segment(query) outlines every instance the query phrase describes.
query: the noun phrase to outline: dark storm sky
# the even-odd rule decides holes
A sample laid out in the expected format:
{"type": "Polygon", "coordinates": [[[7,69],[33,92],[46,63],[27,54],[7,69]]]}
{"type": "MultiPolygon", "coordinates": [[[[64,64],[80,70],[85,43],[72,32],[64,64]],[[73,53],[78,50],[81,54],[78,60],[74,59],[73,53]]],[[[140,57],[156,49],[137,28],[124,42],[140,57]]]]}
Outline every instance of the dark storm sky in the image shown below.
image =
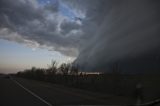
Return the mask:
{"type": "Polygon", "coordinates": [[[119,61],[123,62],[135,58],[139,58],[139,59],[145,55],[152,54],[151,58],[159,58],[160,32],[160,7],[159,9],[160,1],[158,0],[134,0],[130,1],[126,0],[33,0],[0,0],[0,39],[2,39],[27,45],[32,48],[42,48],[53,52],[57,52],[65,56],[76,58],[75,62],[87,70],[98,70],[107,69],[107,64],[113,63],[119,61]]]}

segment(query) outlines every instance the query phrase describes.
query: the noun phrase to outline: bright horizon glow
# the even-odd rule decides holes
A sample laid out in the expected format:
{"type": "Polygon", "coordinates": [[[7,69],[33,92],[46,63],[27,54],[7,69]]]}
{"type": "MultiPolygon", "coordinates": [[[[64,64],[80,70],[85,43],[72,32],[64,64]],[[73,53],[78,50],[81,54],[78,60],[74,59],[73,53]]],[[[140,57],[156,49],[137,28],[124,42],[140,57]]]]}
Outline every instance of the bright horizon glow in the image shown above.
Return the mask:
{"type": "Polygon", "coordinates": [[[57,61],[57,63],[62,64],[60,63],[67,62],[71,62],[75,59],[74,58],[68,57],[63,55],[58,52],[54,51],[49,51],[45,49],[36,48],[38,49],[36,49],[25,46],[27,45],[20,44],[13,42],[5,40],[0,39],[0,50],[1,48],[0,57],[0,73],[13,73],[26,69],[28,69],[34,66],[40,68],[47,68],[48,66],[51,62],[53,60],[57,61]]]}

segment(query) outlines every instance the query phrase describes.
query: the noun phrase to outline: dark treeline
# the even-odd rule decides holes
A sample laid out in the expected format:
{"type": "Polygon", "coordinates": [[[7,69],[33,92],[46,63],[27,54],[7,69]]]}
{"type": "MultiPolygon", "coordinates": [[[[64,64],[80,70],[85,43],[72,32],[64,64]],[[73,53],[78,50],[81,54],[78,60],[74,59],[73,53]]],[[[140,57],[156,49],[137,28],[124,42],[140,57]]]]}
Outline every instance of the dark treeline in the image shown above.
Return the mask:
{"type": "MultiPolygon", "coordinates": [[[[18,72],[16,75],[19,77],[36,80],[49,82],[57,84],[62,84],[67,86],[80,88],[94,91],[103,92],[114,94],[117,94],[120,95],[124,93],[119,91],[122,87],[120,84],[124,78],[120,75],[120,71],[118,69],[117,64],[114,64],[113,66],[112,73],[94,74],[88,74],[81,72],[78,66],[79,65],[74,65],[70,63],[62,63],[62,64],[58,66],[56,62],[57,61],[52,61],[50,65],[46,69],[33,67],[31,69],[27,69],[23,71],[18,72]]],[[[126,85],[129,86],[131,86],[132,92],[135,85],[131,84],[130,84],[126,85]]],[[[124,92],[126,92],[125,90],[124,92]]]]}
{"type": "Polygon", "coordinates": [[[52,61],[51,65],[49,65],[49,67],[45,69],[33,67],[30,69],[25,70],[17,73],[16,76],[24,78],[42,81],[50,82],[55,84],[59,84],[71,87],[81,88],[82,89],[110,94],[125,96],[129,97],[136,98],[136,92],[135,94],[137,84],[140,83],[143,87],[143,94],[144,98],[146,101],[155,99],[156,97],[157,99],[157,92],[159,92],[160,86],[158,86],[160,81],[159,75],[127,75],[121,74],[120,70],[118,69],[118,65],[116,64],[114,64],[113,68],[111,73],[95,74],[88,74],[81,72],[80,71],[78,65],[74,65],[70,63],[62,63],[59,67],[55,61],[52,61]]]}
{"type": "MultiPolygon", "coordinates": [[[[87,74],[84,72],[80,72],[78,65],[74,65],[70,63],[62,63],[59,67],[55,61],[52,61],[50,65],[45,69],[33,67],[31,69],[27,69],[23,71],[18,72],[16,75],[19,77],[36,80],[49,82],[57,84],[61,84],[67,86],[79,88],[88,90],[93,91],[107,93],[107,94],[109,93],[119,95],[123,94],[123,92],[120,92],[120,89],[123,89],[120,84],[120,83],[122,80],[121,76],[116,64],[114,64],[113,68],[112,73],[100,74],[95,74],[89,73],[91,74],[87,74]]],[[[133,86],[132,86],[131,89],[135,87],[133,86]]],[[[124,92],[126,92],[125,90],[124,92]]]]}
{"type": "Polygon", "coordinates": [[[46,68],[40,68],[32,67],[31,69],[27,69],[23,71],[18,72],[16,75],[20,77],[31,79],[43,81],[46,81],[55,83],[66,84],[66,85],[70,84],[74,84],[78,83],[74,80],[77,79],[78,75],[78,66],[76,65],[74,65],[70,63],[62,63],[58,68],[56,61],[52,61],[51,65],[49,65],[49,67],[45,69],[46,68]]]}

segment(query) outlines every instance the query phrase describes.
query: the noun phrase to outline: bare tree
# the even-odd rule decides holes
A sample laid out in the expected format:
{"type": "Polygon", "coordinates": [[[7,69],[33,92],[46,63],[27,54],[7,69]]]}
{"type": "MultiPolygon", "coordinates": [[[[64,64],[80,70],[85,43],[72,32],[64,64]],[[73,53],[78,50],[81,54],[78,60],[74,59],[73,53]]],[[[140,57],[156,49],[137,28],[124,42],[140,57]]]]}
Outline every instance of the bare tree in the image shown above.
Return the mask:
{"type": "Polygon", "coordinates": [[[50,66],[49,67],[46,71],[46,74],[49,75],[55,75],[57,72],[57,65],[56,61],[52,61],[50,66]]]}
{"type": "Polygon", "coordinates": [[[67,63],[69,64],[63,63],[62,63],[59,68],[60,72],[64,75],[68,75],[69,73],[69,69],[70,71],[71,64],[67,63]]]}

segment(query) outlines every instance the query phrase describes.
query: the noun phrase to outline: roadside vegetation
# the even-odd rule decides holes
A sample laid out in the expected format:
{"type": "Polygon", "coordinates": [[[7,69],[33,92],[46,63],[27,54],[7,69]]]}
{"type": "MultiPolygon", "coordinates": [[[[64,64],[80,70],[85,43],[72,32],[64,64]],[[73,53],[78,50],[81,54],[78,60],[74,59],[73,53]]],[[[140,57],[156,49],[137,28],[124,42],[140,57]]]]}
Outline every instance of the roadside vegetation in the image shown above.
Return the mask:
{"type": "Polygon", "coordinates": [[[114,95],[124,96],[136,99],[138,94],[136,93],[137,89],[136,88],[137,84],[141,84],[142,88],[141,89],[140,95],[144,96],[143,97],[143,102],[153,100],[158,98],[160,91],[160,86],[159,84],[160,80],[159,75],[130,75],[122,74],[120,70],[118,68],[118,64],[114,64],[113,67],[112,71],[109,73],[94,74],[90,74],[82,73],[79,68],[78,65],[74,65],[70,63],[62,63],[62,64],[58,66],[56,62],[57,61],[52,61],[50,65],[46,69],[33,67],[31,69],[27,69],[23,71],[18,72],[16,75],[18,77],[48,82],[56,84],[60,84],[66,86],[79,88],[92,91],[104,93],[114,95]]]}

